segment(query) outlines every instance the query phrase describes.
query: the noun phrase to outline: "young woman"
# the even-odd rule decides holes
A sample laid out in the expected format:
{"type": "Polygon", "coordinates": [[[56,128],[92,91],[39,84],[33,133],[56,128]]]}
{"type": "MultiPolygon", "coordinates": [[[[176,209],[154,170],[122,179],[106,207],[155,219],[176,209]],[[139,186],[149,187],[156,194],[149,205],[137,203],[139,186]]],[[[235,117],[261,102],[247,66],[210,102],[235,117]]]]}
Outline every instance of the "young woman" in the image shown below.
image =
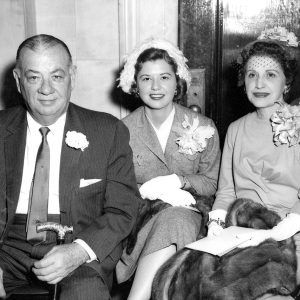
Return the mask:
{"type": "Polygon", "coordinates": [[[136,270],[132,287],[128,299],[136,299],[141,300],[150,298],[152,281],[156,271],[170,256],[187,244],[195,241],[200,228],[201,220],[201,215],[195,211],[183,207],[195,203],[194,195],[215,195],[219,168],[220,154],[218,133],[212,120],[173,102],[184,96],[190,81],[190,75],[186,65],[186,60],[181,51],[166,40],[151,39],[145,41],[128,56],[120,78],[120,86],[124,92],[132,94],[141,99],[144,105],[140,107],[129,115],[123,120],[130,132],[130,144],[132,148],[135,171],[140,190],[141,196],[152,200],[160,199],[173,205],[161,211],[153,216],[139,232],[136,245],[130,255],[124,253],[117,267],[118,282],[122,282],[130,278],[136,270]]]}
{"type": "MultiPolygon", "coordinates": [[[[293,35],[289,32],[283,42],[275,39],[281,33],[276,28],[267,32],[272,39],[259,39],[247,45],[242,52],[238,60],[241,82],[245,84],[245,89],[248,99],[256,108],[255,112],[250,113],[231,124],[228,129],[224,146],[218,188],[215,201],[210,216],[208,235],[220,235],[223,229],[222,225],[230,205],[238,198],[249,198],[260,203],[281,215],[282,221],[271,230],[259,230],[251,236],[251,240],[244,243],[243,247],[256,245],[268,238],[272,238],[278,241],[294,236],[297,248],[298,266],[300,261],[300,211],[299,191],[300,187],[300,152],[299,137],[300,125],[299,121],[300,115],[300,108],[290,108],[285,102],[296,72],[296,61],[292,55],[293,47],[298,45],[294,40],[289,40],[293,35]],[[289,130],[298,127],[298,135],[296,130],[289,130]]],[[[298,267],[297,278],[299,284],[300,275],[298,267]]]]}

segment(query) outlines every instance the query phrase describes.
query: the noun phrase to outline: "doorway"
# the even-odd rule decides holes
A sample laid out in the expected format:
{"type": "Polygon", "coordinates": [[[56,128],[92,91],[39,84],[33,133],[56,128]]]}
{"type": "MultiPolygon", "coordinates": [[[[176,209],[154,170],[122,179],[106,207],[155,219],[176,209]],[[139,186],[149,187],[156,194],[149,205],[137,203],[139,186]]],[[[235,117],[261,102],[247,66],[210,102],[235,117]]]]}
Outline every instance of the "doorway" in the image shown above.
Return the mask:
{"type": "MultiPolygon", "coordinates": [[[[283,26],[292,31],[300,38],[300,1],[292,0],[179,0],[179,46],[188,59],[189,68],[205,68],[205,114],[214,120],[220,134],[221,144],[223,144],[227,129],[230,123],[249,112],[253,109],[245,97],[244,88],[237,88],[237,74],[232,64],[241,50],[247,43],[256,39],[264,29],[276,26],[283,26]]],[[[291,91],[290,101],[300,97],[300,71],[291,91]]],[[[300,66],[299,48],[297,55],[300,66]]]]}

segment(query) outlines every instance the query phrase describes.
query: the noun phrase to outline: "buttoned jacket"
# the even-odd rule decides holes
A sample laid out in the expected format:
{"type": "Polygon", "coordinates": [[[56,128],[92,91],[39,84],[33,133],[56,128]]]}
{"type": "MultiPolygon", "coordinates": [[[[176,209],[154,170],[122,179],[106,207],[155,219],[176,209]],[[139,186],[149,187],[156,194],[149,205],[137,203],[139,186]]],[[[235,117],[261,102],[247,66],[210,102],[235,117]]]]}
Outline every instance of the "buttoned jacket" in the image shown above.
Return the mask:
{"type": "MultiPolygon", "coordinates": [[[[127,129],[121,121],[108,114],[85,109],[70,103],[68,107],[64,132],[64,138],[69,130],[83,133],[89,142],[88,147],[83,151],[68,146],[63,137],[61,155],[59,182],[59,198],[61,221],[62,225],[71,225],[75,228],[71,239],[79,238],[85,241],[96,254],[98,260],[90,264],[101,273],[100,264],[108,258],[112,263],[107,268],[113,268],[122,253],[122,243],[131,231],[137,215],[137,200],[138,194],[132,159],[132,152],[129,146],[129,134],[127,129]],[[99,182],[80,188],[80,179],[100,179],[99,182]]],[[[0,230],[1,244],[5,240],[7,229],[14,217],[18,201],[22,179],[23,166],[27,127],[26,109],[20,106],[0,111],[0,230]]]]}

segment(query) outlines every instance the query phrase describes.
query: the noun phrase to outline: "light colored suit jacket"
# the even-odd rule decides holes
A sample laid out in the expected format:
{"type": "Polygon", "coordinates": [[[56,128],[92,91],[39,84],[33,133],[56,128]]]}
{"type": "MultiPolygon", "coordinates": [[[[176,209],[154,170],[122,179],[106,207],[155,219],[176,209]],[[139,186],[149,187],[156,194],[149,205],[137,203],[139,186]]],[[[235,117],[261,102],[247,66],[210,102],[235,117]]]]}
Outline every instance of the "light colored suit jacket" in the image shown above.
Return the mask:
{"type": "Polygon", "coordinates": [[[212,195],[216,192],[220,160],[220,153],[219,138],[217,130],[212,120],[178,104],[175,104],[175,116],[164,154],[154,130],[146,117],[144,107],[140,107],[123,119],[123,121],[128,128],[130,133],[130,144],[133,151],[133,160],[138,186],[149,180],[157,176],[174,174],[186,176],[196,193],[200,195],[212,195]],[[200,125],[210,125],[215,128],[215,133],[213,137],[209,139],[207,147],[203,152],[198,152],[193,155],[182,154],[178,150],[178,146],[175,141],[179,136],[175,129],[176,127],[181,126],[186,114],[191,122],[193,117],[198,117],[200,121],[200,125]]]}
{"type": "MultiPolygon", "coordinates": [[[[90,145],[83,151],[69,147],[63,139],[62,143],[59,186],[59,193],[61,224],[66,225],[72,225],[74,229],[72,239],[79,238],[85,241],[93,250],[99,259],[89,264],[100,273],[110,275],[122,252],[122,242],[128,236],[136,219],[138,203],[137,199],[138,195],[132,160],[132,152],[129,146],[129,132],[122,122],[110,115],[85,109],[70,103],[67,113],[64,135],[65,137],[67,131],[76,131],[85,134],[90,145]],[[80,181],[82,179],[102,179],[99,182],[80,188],[80,181]]],[[[12,222],[17,206],[22,178],[27,125],[26,110],[22,106],[0,111],[0,248],[4,241],[7,233],[8,225],[12,222]]]]}

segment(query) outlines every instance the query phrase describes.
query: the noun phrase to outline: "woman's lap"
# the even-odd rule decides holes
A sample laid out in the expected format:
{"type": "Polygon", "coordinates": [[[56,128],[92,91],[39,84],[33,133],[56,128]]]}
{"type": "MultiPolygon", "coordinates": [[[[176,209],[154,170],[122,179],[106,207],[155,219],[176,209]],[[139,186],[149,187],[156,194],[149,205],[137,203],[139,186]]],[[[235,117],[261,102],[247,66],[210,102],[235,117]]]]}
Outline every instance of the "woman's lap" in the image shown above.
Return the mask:
{"type": "Polygon", "coordinates": [[[146,225],[141,229],[138,235],[137,242],[131,254],[128,256],[124,250],[121,260],[117,265],[117,278],[120,283],[129,279],[133,273],[137,265],[138,260],[142,257],[154,252],[162,249],[174,244],[178,250],[182,248],[187,244],[195,241],[199,232],[202,218],[200,214],[192,210],[181,207],[170,207],[161,211],[150,219],[146,225]]]}

